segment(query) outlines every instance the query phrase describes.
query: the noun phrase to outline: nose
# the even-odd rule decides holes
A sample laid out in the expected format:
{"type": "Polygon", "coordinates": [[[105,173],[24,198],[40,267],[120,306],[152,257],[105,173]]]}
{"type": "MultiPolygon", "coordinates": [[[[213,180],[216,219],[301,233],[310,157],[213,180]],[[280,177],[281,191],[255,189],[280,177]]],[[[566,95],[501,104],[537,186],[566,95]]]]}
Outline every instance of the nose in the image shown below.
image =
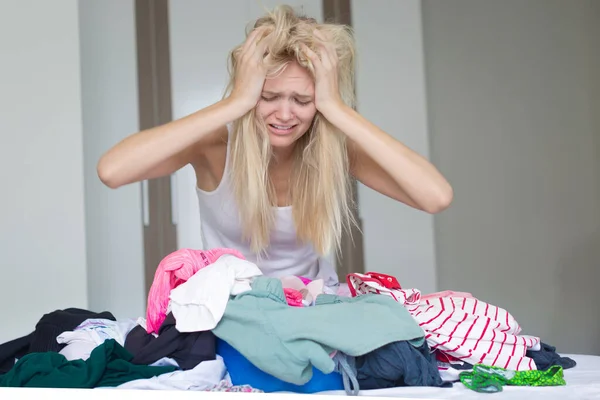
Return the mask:
{"type": "Polygon", "coordinates": [[[288,101],[281,101],[278,105],[278,107],[275,114],[276,118],[284,122],[291,120],[293,118],[293,114],[291,108],[291,106],[288,101]]]}

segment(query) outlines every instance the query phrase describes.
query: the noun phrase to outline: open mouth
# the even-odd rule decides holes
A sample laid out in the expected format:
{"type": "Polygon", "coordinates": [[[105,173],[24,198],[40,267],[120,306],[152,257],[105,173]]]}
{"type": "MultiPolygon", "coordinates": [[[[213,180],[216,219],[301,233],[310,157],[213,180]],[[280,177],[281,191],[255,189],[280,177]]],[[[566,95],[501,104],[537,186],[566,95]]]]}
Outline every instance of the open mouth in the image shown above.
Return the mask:
{"type": "Polygon", "coordinates": [[[292,132],[296,125],[285,125],[269,124],[268,126],[272,132],[283,135],[292,132]]]}

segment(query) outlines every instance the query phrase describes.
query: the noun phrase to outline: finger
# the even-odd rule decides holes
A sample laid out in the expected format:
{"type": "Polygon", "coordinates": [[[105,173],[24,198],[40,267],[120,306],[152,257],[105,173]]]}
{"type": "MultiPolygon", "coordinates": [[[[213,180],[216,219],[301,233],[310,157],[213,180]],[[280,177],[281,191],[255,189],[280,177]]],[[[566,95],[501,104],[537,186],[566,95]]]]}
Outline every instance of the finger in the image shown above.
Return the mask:
{"type": "Polygon", "coordinates": [[[272,37],[271,33],[268,33],[263,36],[258,40],[256,44],[255,51],[256,55],[261,59],[265,57],[266,55],[267,48],[272,41],[272,37]]]}
{"type": "Polygon", "coordinates": [[[325,42],[326,40],[327,42],[327,38],[323,32],[322,32],[318,29],[314,29],[313,32],[314,35],[320,40],[325,42]]]}
{"type": "Polygon", "coordinates": [[[246,53],[249,51],[253,50],[265,31],[265,27],[261,27],[254,29],[248,36],[242,48],[242,53],[246,53]]]}
{"type": "Polygon", "coordinates": [[[312,50],[307,46],[305,44],[301,44],[301,47],[303,51],[307,57],[312,63],[315,69],[316,69],[320,68],[322,64],[319,55],[312,50]]]}
{"type": "Polygon", "coordinates": [[[320,49],[322,53],[322,57],[326,57],[328,66],[333,66],[337,65],[337,58],[338,60],[337,53],[335,47],[325,34],[317,29],[316,28],[313,32],[315,36],[318,40],[320,49]]]}
{"type": "Polygon", "coordinates": [[[318,50],[323,67],[327,69],[331,69],[334,66],[333,61],[329,50],[326,45],[320,44],[318,46],[318,50]]]}

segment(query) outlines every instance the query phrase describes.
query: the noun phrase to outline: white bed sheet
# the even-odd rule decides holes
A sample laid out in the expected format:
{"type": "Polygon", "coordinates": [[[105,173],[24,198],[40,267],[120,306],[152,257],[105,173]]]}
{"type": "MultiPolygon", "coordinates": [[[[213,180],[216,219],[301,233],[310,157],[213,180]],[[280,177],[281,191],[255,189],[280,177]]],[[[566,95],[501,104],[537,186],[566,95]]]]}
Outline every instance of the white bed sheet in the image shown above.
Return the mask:
{"type": "MultiPolygon", "coordinates": [[[[422,399],[503,400],[593,400],[600,399],[600,357],[585,355],[565,355],[574,359],[577,363],[577,367],[565,371],[566,386],[556,387],[504,387],[503,392],[490,394],[477,393],[466,388],[458,382],[451,388],[409,387],[379,390],[362,391],[359,395],[368,398],[422,399]]],[[[0,388],[0,400],[28,400],[32,399],[57,400],[107,400],[129,400],[133,399],[154,400],[197,400],[201,400],[261,399],[306,400],[308,395],[313,400],[333,400],[345,395],[344,391],[324,392],[313,395],[278,393],[268,394],[203,392],[122,390],[117,389],[111,390],[108,397],[106,390],[72,389],[0,388]]]]}
{"type": "MultiPolygon", "coordinates": [[[[388,389],[361,391],[360,396],[379,397],[400,397],[404,399],[453,399],[470,400],[474,399],[503,400],[585,400],[600,399],[600,356],[560,354],[574,359],[578,365],[574,368],[565,370],[564,375],[567,385],[558,387],[527,387],[505,386],[502,392],[496,393],[478,393],[467,388],[461,383],[455,383],[452,388],[416,387],[405,387],[388,389]]],[[[336,395],[346,395],[343,391],[324,392],[321,394],[336,395]]]]}

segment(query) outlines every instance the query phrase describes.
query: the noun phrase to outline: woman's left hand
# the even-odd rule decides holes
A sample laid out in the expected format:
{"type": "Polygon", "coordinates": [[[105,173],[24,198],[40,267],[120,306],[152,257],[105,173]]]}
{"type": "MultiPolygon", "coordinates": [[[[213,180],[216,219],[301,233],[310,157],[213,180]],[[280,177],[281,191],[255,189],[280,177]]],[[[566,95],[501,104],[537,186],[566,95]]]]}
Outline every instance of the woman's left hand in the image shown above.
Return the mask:
{"type": "Polygon", "coordinates": [[[302,46],[305,53],[312,63],[315,70],[315,106],[321,113],[325,114],[330,110],[343,104],[339,91],[337,67],[338,65],[338,57],[334,46],[325,36],[322,32],[315,30],[314,33],[319,42],[318,47],[318,54],[313,51],[305,45],[302,46]]]}

